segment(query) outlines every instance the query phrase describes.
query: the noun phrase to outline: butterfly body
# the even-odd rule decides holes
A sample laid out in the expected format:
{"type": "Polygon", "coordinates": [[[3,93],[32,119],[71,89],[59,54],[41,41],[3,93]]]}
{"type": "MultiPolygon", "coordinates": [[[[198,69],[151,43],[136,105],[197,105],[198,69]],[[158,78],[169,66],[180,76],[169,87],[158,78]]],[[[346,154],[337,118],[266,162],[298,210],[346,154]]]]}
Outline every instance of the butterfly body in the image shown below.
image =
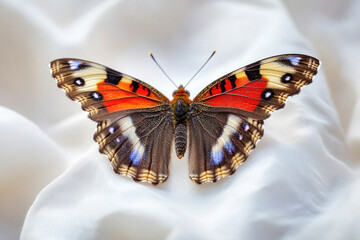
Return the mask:
{"type": "Polygon", "coordinates": [[[174,137],[175,145],[175,150],[178,158],[182,158],[185,153],[187,145],[187,124],[186,124],[191,103],[192,102],[189,97],[189,92],[185,90],[182,84],[178,89],[178,90],[173,93],[173,99],[171,102],[174,120],[175,138],[174,137]]]}
{"type": "Polygon", "coordinates": [[[246,160],[249,154],[263,134],[263,120],[269,117],[274,110],[284,107],[286,99],[290,96],[299,93],[302,86],[310,84],[319,66],[319,61],[312,57],[299,54],[285,54],[264,59],[231,72],[208,85],[192,101],[188,92],[181,85],[174,93],[171,101],[153,87],[131,76],[121,73],[99,64],[79,59],[59,59],[50,63],[51,70],[59,85],[72,100],[80,102],[83,109],[89,112],[89,117],[98,123],[94,138],[99,145],[99,151],[107,155],[115,172],[132,178],[136,181],[149,182],[155,184],[165,181],[168,176],[168,168],[173,147],[179,159],[188,153],[190,178],[197,183],[213,182],[230,175],[246,160]]]}

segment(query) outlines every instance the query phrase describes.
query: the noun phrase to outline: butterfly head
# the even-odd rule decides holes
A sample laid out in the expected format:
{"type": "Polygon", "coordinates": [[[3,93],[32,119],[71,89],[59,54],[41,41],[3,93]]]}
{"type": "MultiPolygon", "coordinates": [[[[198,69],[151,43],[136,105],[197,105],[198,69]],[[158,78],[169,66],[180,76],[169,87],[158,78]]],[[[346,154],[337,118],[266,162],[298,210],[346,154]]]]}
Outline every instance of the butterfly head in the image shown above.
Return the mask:
{"type": "Polygon", "coordinates": [[[190,95],[189,91],[185,90],[185,89],[181,84],[178,89],[179,90],[175,90],[173,93],[173,97],[175,98],[176,96],[179,97],[189,97],[190,95]]]}

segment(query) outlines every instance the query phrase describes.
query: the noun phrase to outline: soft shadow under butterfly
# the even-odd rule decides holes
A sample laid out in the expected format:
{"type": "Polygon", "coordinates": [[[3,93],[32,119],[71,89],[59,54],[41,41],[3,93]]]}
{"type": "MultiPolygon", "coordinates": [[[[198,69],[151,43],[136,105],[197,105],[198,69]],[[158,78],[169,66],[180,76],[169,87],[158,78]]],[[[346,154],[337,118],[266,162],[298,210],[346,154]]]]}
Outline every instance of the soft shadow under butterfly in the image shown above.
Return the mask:
{"type": "MultiPolygon", "coordinates": [[[[214,182],[234,173],[240,164],[244,162],[263,134],[263,120],[269,117],[274,110],[284,107],[285,101],[289,96],[299,93],[302,86],[310,84],[319,67],[319,60],[309,56],[297,54],[285,54],[264,59],[234,71],[213,82],[200,92],[194,99],[190,100],[188,91],[181,85],[174,93],[171,101],[153,87],[131,76],[121,73],[99,64],[83,60],[67,58],[55,60],[50,64],[52,75],[57,81],[59,87],[65,90],[68,97],[81,103],[83,109],[89,113],[89,117],[98,123],[94,138],[99,145],[99,151],[107,155],[115,172],[132,178],[136,181],[147,182],[154,184],[164,182],[167,178],[173,142],[177,156],[182,159],[189,145],[189,176],[196,183],[214,182]]],[[[197,73],[206,65],[210,57],[197,73]]],[[[155,58],[150,54],[156,63],[155,58]]]]}

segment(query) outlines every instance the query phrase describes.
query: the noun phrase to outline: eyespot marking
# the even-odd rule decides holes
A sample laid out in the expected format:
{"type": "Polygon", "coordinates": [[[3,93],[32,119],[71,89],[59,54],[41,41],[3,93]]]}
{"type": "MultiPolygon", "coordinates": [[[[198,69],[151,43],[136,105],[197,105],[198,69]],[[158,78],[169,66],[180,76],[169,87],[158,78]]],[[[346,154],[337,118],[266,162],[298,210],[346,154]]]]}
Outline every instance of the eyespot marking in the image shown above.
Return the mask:
{"type": "Polygon", "coordinates": [[[293,79],[293,75],[289,73],[284,74],[281,78],[281,82],[286,83],[290,83],[293,79]]]}
{"type": "Polygon", "coordinates": [[[274,94],[274,93],[271,89],[267,89],[263,91],[261,95],[261,98],[264,100],[269,100],[273,98],[274,94]]]}
{"type": "Polygon", "coordinates": [[[101,93],[97,92],[91,92],[90,95],[94,100],[98,102],[98,101],[102,101],[103,99],[103,95],[101,93]]]}
{"type": "Polygon", "coordinates": [[[83,79],[79,77],[74,79],[74,84],[77,86],[84,86],[85,84],[85,83],[84,79],[83,79]]]}

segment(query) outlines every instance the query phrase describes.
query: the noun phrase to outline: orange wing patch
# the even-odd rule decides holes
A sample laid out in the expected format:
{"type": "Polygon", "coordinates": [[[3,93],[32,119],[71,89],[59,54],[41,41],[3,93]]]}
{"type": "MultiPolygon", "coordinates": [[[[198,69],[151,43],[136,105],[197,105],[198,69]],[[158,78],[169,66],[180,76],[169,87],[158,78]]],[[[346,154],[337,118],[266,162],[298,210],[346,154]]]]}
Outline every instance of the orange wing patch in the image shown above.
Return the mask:
{"type": "Polygon", "coordinates": [[[103,104],[110,113],[125,110],[137,108],[149,108],[157,106],[162,100],[156,95],[148,88],[139,83],[129,79],[122,78],[117,85],[113,85],[106,82],[106,80],[98,83],[97,86],[98,92],[102,95],[103,99],[102,100],[103,104]]]}
{"type": "Polygon", "coordinates": [[[238,78],[234,75],[233,75],[228,78],[224,79],[213,86],[199,98],[195,98],[194,101],[197,100],[214,107],[226,107],[242,109],[248,111],[254,111],[261,101],[261,95],[268,83],[268,79],[263,77],[256,81],[251,81],[245,76],[238,78]]]}

